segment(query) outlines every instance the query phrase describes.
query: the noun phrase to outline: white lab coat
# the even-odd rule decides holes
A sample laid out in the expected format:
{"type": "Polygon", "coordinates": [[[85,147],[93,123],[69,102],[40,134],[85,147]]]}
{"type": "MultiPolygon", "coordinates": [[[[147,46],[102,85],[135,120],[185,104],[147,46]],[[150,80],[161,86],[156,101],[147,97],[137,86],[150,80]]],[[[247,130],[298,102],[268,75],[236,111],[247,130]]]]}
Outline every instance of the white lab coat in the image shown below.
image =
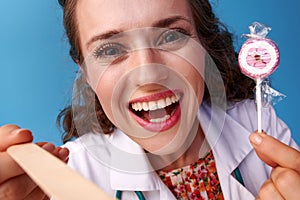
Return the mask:
{"type": "MultiPolygon", "coordinates": [[[[70,154],[68,165],[73,168],[81,174],[95,183],[109,194],[115,196],[117,190],[124,191],[122,198],[130,200],[138,199],[133,191],[142,191],[147,200],[175,200],[174,196],[161,180],[156,173],[152,171],[144,152],[139,146],[120,131],[117,130],[110,136],[89,133],[82,136],[75,141],[67,143],[65,146],[69,148],[70,154]]],[[[256,108],[255,103],[251,100],[246,100],[230,106],[225,113],[220,110],[214,111],[216,115],[212,116],[210,107],[204,104],[199,110],[198,117],[205,134],[212,133],[208,136],[215,157],[216,165],[223,193],[226,200],[250,200],[254,199],[263,183],[268,177],[271,171],[270,167],[261,162],[255,153],[249,141],[248,137],[250,133],[257,129],[256,114],[256,108]],[[245,187],[238,182],[231,173],[238,167],[242,175],[245,187]],[[219,130],[221,130],[221,135],[212,135],[219,130]]],[[[290,131],[287,127],[276,115],[272,107],[268,106],[263,109],[263,128],[267,133],[292,146],[299,149],[295,142],[292,140],[290,131]]]]}

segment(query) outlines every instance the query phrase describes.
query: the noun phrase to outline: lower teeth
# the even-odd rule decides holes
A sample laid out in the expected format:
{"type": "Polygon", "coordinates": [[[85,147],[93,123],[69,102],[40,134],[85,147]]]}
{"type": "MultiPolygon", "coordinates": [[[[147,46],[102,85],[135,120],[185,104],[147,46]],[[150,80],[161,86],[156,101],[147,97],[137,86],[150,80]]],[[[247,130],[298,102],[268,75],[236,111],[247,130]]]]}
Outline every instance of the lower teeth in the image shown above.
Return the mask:
{"type": "Polygon", "coordinates": [[[170,114],[166,114],[165,116],[160,118],[150,119],[149,122],[154,123],[161,123],[166,121],[167,120],[175,113],[176,109],[173,109],[171,113],[170,114]]]}
{"type": "Polygon", "coordinates": [[[169,119],[170,117],[170,115],[165,115],[164,117],[155,119],[150,119],[150,122],[153,123],[160,123],[165,121],[169,119]]]}

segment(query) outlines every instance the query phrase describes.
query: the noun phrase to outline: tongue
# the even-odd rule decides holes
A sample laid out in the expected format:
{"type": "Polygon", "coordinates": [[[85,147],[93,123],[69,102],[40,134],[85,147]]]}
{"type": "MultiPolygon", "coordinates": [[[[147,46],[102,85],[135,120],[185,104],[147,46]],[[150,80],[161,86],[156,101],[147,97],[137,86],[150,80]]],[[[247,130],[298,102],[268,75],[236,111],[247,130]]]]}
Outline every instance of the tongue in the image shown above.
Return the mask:
{"type": "Polygon", "coordinates": [[[142,118],[143,118],[148,121],[150,121],[150,119],[157,119],[162,118],[167,115],[171,115],[172,108],[170,107],[172,106],[169,106],[165,108],[152,111],[142,111],[142,118]]]}

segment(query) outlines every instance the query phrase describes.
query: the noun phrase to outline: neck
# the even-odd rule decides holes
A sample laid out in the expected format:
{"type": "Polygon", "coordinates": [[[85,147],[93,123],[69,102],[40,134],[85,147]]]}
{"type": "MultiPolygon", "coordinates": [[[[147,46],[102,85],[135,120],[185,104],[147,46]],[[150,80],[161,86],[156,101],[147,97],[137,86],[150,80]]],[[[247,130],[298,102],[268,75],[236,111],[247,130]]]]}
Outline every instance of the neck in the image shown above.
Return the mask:
{"type": "Polygon", "coordinates": [[[205,137],[202,129],[199,123],[198,127],[197,132],[194,139],[191,144],[189,148],[175,161],[169,165],[159,170],[168,171],[170,171],[174,169],[178,169],[178,168],[182,167],[195,163],[199,158],[204,156],[207,152],[209,149],[207,145],[203,145],[205,144],[205,137]],[[204,148],[206,149],[202,149],[202,147],[204,148]]]}

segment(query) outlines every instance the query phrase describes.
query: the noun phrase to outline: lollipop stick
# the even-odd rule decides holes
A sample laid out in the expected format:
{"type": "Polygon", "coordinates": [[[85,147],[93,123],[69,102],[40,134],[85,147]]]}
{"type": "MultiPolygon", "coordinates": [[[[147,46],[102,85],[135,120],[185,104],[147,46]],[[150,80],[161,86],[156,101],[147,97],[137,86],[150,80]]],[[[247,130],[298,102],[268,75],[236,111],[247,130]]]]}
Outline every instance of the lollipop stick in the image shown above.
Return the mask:
{"type": "Polygon", "coordinates": [[[261,87],[262,79],[260,78],[259,77],[256,81],[256,96],[257,112],[258,128],[258,133],[262,133],[262,98],[261,87]]]}

